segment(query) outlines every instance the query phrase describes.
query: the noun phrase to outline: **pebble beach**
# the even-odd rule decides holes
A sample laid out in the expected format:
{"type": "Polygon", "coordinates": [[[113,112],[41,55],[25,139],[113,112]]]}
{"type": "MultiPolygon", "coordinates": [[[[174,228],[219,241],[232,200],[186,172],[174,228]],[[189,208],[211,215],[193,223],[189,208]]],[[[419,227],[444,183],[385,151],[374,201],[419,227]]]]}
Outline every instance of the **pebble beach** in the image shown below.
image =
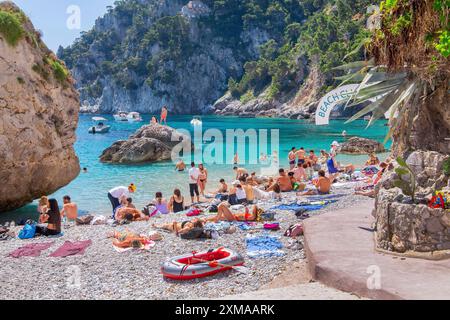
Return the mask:
{"type": "MultiPolygon", "coordinates": [[[[187,217],[183,214],[160,215],[145,222],[135,222],[128,225],[114,227],[107,225],[72,226],[63,229],[64,235],[58,238],[36,238],[28,240],[13,239],[0,242],[0,255],[2,259],[2,266],[0,270],[0,299],[81,299],[86,300],[159,299],[215,299],[227,296],[255,291],[268,284],[294,264],[305,259],[302,236],[295,241],[282,235],[290,225],[301,222],[292,211],[277,210],[275,220],[280,223],[280,231],[262,231],[262,224],[255,225],[255,229],[245,231],[238,228],[234,234],[222,234],[218,239],[184,240],[173,234],[159,231],[164,238],[148,251],[136,249],[124,252],[117,252],[112,245],[112,239],[106,236],[113,231],[130,231],[146,235],[154,229],[150,226],[154,223],[159,225],[165,222],[184,221],[187,217]],[[224,246],[238,252],[245,258],[246,274],[233,270],[205,278],[187,281],[179,281],[164,279],[160,269],[161,264],[171,257],[196,251],[203,251],[224,246]],[[247,256],[245,238],[248,233],[256,234],[266,232],[280,237],[283,246],[284,256],[252,259],[247,256]],[[78,241],[91,239],[92,243],[84,254],[60,258],[48,257],[52,252],[66,241],[78,241]],[[18,248],[29,243],[43,243],[54,242],[50,248],[41,252],[39,257],[12,258],[7,255],[18,248]]],[[[321,214],[350,206],[357,206],[362,197],[353,195],[354,182],[333,189],[333,194],[345,194],[339,200],[317,211],[307,212],[312,216],[321,214]]],[[[289,203],[296,199],[295,193],[284,193],[281,203],[289,203]]],[[[268,209],[281,202],[259,202],[258,206],[268,209]]],[[[19,231],[21,227],[14,227],[13,231],[19,231]]],[[[327,289],[327,299],[331,295],[327,289]]]]}

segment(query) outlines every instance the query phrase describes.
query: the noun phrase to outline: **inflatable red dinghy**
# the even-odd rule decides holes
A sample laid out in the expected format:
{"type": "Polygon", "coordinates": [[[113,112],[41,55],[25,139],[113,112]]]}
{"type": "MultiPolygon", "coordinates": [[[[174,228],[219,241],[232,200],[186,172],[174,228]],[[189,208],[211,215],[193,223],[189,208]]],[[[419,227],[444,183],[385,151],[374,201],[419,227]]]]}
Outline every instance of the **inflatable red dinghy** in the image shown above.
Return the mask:
{"type": "Polygon", "coordinates": [[[231,269],[235,266],[240,266],[244,264],[244,261],[241,255],[231,250],[224,248],[217,249],[199,253],[195,252],[188,254],[174,257],[162,264],[161,270],[164,277],[166,278],[178,280],[188,280],[210,276],[231,269]]]}

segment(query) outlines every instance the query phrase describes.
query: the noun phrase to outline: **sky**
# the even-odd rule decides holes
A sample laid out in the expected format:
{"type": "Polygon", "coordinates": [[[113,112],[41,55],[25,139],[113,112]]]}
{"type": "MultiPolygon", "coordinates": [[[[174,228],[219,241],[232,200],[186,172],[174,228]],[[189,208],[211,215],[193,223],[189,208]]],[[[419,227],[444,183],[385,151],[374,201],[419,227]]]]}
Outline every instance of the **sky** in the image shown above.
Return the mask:
{"type": "Polygon", "coordinates": [[[96,19],[106,13],[106,7],[113,4],[116,0],[11,0],[15,3],[24,11],[34,24],[35,28],[43,32],[43,39],[47,46],[54,51],[58,49],[59,45],[65,47],[73,43],[76,38],[79,37],[81,31],[87,31],[92,28],[96,19]]]}

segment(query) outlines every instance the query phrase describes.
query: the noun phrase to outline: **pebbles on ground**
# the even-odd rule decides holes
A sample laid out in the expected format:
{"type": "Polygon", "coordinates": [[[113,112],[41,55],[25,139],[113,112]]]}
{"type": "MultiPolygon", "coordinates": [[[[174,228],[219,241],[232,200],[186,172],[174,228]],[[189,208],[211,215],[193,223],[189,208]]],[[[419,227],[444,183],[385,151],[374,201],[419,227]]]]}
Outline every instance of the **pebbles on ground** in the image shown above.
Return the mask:
{"type": "MultiPolygon", "coordinates": [[[[279,236],[284,245],[283,250],[286,254],[282,257],[251,259],[246,254],[245,236],[249,232],[238,229],[234,234],[225,234],[214,240],[183,240],[173,234],[163,232],[164,239],[148,251],[132,250],[121,253],[115,251],[112,245],[112,240],[107,238],[107,234],[113,230],[127,230],[138,233],[147,234],[152,230],[151,224],[187,220],[187,216],[174,214],[153,218],[148,222],[136,222],[125,226],[113,227],[105,225],[93,226],[74,226],[64,229],[64,237],[51,239],[39,238],[28,240],[14,239],[0,242],[0,299],[160,299],[203,299],[214,298],[254,291],[271,281],[287,267],[294,262],[305,258],[302,246],[295,248],[288,248],[289,238],[283,236],[284,231],[291,225],[300,222],[292,211],[278,211],[276,217],[281,229],[269,233],[279,236]],[[245,259],[245,265],[251,272],[245,274],[232,270],[210,277],[188,281],[167,280],[163,278],[160,269],[161,263],[173,256],[224,246],[242,254],[245,259]],[[48,255],[55,250],[66,241],[86,240],[91,238],[92,244],[84,254],[65,258],[52,258],[48,255]],[[55,242],[50,249],[43,251],[39,257],[27,257],[16,259],[6,256],[12,251],[28,243],[40,243],[50,241],[55,242]]],[[[354,205],[364,198],[352,195],[353,186],[341,187],[333,192],[347,194],[336,202],[318,211],[308,212],[312,216],[354,205]]],[[[295,194],[283,194],[283,202],[288,203],[295,198],[295,194]]],[[[267,202],[258,204],[264,208],[273,207],[274,203],[267,202]]],[[[259,230],[251,232],[269,232],[259,230]]],[[[16,232],[21,227],[15,227],[16,232]]]]}

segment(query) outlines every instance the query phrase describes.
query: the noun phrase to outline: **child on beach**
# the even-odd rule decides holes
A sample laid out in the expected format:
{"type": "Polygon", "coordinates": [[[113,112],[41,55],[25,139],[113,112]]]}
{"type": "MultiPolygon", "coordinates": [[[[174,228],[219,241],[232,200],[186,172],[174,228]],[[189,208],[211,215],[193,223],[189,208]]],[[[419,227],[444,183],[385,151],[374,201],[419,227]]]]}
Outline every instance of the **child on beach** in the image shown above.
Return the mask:
{"type": "Polygon", "coordinates": [[[49,200],[47,196],[42,196],[39,201],[37,210],[40,215],[47,213],[47,212],[49,209],[49,200]]]}

